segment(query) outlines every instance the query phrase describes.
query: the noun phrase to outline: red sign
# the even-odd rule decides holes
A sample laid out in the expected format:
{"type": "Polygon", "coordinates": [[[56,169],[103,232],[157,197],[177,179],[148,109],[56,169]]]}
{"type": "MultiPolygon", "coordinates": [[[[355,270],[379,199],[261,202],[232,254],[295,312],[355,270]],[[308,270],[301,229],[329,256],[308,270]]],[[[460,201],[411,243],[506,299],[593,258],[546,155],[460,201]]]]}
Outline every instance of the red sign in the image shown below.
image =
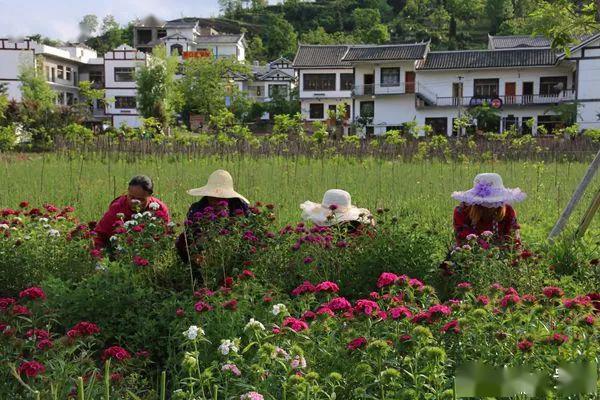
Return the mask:
{"type": "Polygon", "coordinates": [[[196,58],[204,58],[211,57],[211,51],[209,50],[199,50],[197,51],[184,51],[183,54],[183,59],[196,58]]]}

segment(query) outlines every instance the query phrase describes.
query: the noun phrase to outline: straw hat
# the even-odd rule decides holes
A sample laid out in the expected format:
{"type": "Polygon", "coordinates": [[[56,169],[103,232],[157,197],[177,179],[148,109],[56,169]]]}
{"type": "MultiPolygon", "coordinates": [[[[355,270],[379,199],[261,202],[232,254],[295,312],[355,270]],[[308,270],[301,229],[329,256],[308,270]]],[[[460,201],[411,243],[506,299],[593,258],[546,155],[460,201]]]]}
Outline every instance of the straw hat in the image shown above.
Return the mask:
{"type": "Polygon", "coordinates": [[[452,198],[461,202],[471,205],[479,205],[490,208],[500,207],[505,204],[510,204],[522,201],[526,198],[526,194],[519,188],[512,189],[504,187],[502,179],[500,175],[495,173],[483,173],[477,175],[474,180],[473,188],[469,190],[456,192],[452,193],[452,198]]]}
{"type": "Polygon", "coordinates": [[[207,196],[211,197],[228,199],[233,198],[238,198],[249,205],[249,201],[245,197],[235,191],[233,187],[233,180],[231,175],[226,170],[215,170],[209,177],[206,185],[202,187],[188,190],[187,192],[189,195],[202,197],[207,196]]]}
{"type": "Polygon", "coordinates": [[[351,197],[349,193],[343,190],[337,189],[332,189],[325,192],[322,203],[315,203],[310,201],[306,201],[300,205],[302,212],[302,218],[307,221],[311,221],[315,224],[321,226],[329,226],[334,225],[340,222],[353,221],[358,221],[362,223],[369,223],[370,210],[356,207],[351,204],[351,197]],[[332,215],[334,218],[327,218],[332,215]]]}

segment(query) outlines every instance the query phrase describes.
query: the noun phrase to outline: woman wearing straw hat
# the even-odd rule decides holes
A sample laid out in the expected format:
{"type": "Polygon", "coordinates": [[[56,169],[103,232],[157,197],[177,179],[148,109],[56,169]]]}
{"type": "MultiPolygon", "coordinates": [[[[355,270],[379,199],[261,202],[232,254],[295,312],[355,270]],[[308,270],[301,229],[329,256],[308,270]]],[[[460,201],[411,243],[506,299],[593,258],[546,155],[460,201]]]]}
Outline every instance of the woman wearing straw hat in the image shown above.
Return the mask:
{"type": "Polygon", "coordinates": [[[183,262],[187,263],[191,261],[197,266],[202,263],[202,256],[198,252],[198,246],[197,239],[203,234],[194,222],[200,215],[210,207],[216,213],[226,210],[229,216],[246,216],[249,212],[249,203],[246,198],[234,190],[232,176],[226,170],[216,170],[209,177],[206,185],[202,187],[188,190],[187,193],[192,196],[201,197],[201,199],[190,206],[187,215],[185,231],[180,235],[176,243],[178,253],[183,262]],[[194,249],[195,256],[190,261],[190,248],[194,249]]]}
{"type": "Polygon", "coordinates": [[[513,189],[505,188],[501,176],[495,173],[483,173],[477,175],[474,180],[474,187],[469,190],[453,193],[452,197],[462,203],[454,209],[454,227],[457,244],[462,245],[470,235],[478,235],[491,236],[491,242],[520,244],[519,226],[515,211],[511,205],[525,199],[526,194],[518,188],[513,189]]]}
{"type": "Polygon", "coordinates": [[[351,204],[351,197],[349,193],[343,190],[337,189],[331,189],[325,192],[321,203],[306,201],[300,205],[302,212],[302,217],[305,221],[309,221],[318,226],[329,226],[340,225],[348,228],[350,233],[356,232],[363,224],[367,224],[374,225],[374,221],[369,210],[364,208],[359,208],[351,204]]]}

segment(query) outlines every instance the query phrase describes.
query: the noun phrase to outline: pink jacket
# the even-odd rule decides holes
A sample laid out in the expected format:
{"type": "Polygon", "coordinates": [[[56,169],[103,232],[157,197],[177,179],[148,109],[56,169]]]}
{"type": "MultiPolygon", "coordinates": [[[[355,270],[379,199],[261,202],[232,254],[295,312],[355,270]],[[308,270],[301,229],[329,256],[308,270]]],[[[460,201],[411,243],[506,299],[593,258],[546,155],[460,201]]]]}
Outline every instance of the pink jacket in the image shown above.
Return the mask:
{"type": "MultiPolygon", "coordinates": [[[[122,221],[130,221],[134,212],[129,206],[126,195],[122,195],[111,202],[108,210],[94,228],[94,247],[98,249],[105,248],[110,238],[114,233],[115,227],[115,223],[121,219],[116,215],[122,213],[124,216],[122,221]]],[[[154,197],[150,197],[148,203],[149,204],[153,202],[159,204],[160,208],[153,212],[156,216],[162,219],[167,223],[171,222],[168,207],[160,200],[154,197]]],[[[141,212],[148,211],[146,210],[141,210],[141,212]]]]}

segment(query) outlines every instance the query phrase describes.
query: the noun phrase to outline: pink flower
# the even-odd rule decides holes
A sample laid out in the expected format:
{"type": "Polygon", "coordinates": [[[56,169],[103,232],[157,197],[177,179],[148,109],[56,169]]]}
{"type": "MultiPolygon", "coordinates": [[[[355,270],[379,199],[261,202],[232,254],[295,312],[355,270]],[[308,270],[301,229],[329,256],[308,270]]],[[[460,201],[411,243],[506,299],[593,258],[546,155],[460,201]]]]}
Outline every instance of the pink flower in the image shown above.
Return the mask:
{"type": "Polygon", "coordinates": [[[484,295],[480,295],[478,296],[477,296],[475,301],[480,304],[484,306],[490,303],[488,302],[490,301],[488,297],[484,295]]]}
{"type": "Polygon", "coordinates": [[[533,342],[530,341],[526,339],[519,341],[517,345],[518,349],[524,352],[529,352],[533,346],[533,342]]]}
{"type": "Polygon", "coordinates": [[[448,306],[440,304],[437,304],[432,306],[428,309],[429,319],[432,320],[443,317],[443,316],[447,316],[451,314],[451,310],[448,306]]]}
{"type": "Polygon", "coordinates": [[[283,327],[288,327],[291,329],[295,332],[299,332],[308,329],[308,325],[304,321],[291,317],[287,317],[283,322],[283,327]]]}
{"type": "Polygon", "coordinates": [[[46,296],[44,292],[41,288],[37,287],[30,287],[20,292],[19,295],[20,298],[27,298],[31,300],[42,299],[42,300],[46,299],[46,296]]]}
{"type": "Polygon", "coordinates": [[[523,302],[532,304],[536,302],[537,300],[537,299],[534,295],[528,294],[524,294],[526,295],[521,296],[521,298],[523,302]]]}
{"type": "Polygon", "coordinates": [[[321,306],[316,312],[317,315],[327,315],[332,317],[335,316],[335,315],[331,308],[330,308],[326,306],[321,306]]]}
{"type": "Polygon", "coordinates": [[[210,311],[214,308],[209,304],[207,303],[202,301],[198,301],[194,306],[195,310],[200,313],[208,311],[210,311]]]}
{"type": "Polygon", "coordinates": [[[316,292],[326,292],[335,293],[339,292],[339,288],[337,284],[333,282],[329,281],[325,281],[320,283],[315,287],[316,292]]]}
{"type": "Polygon", "coordinates": [[[519,303],[520,301],[520,297],[516,294],[507,294],[501,299],[501,303],[500,301],[502,307],[505,308],[511,305],[515,305],[519,303]]]}
{"type": "Polygon", "coordinates": [[[240,400],[264,400],[264,397],[260,394],[257,392],[253,391],[244,394],[240,396],[240,400]]]}
{"type": "Polygon", "coordinates": [[[471,283],[467,282],[462,282],[457,285],[457,288],[463,290],[467,290],[471,289],[472,286],[471,283]]]}
{"type": "Polygon", "coordinates": [[[301,318],[303,321],[307,321],[314,320],[316,316],[317,315],[313,312],[309,310],[302,314],[301,318]]]}
{"type": "Polygon", "coordinates": [[[430,315],[428,312],[420,312],[412,317],[411,322],[416,324],[420,323],[424,321],[429,321],[431,316],[430,315]]]}
{"type": "Polygon", "coordinates": [[[542,291],[544,295],[548,298],[555,298],[562,297],[564,293],[562,289],[558,287],[550,286],[546,287],[544,287],[542,291]]]}
{"type": "Polygon", "coordinates": [[[234,364],[224,364],[221,369],[223,372],[228,371],[232,373],[234,375],[238,377],[241,376],[241,372],[238,367],[234,364]]]}
{"type": "Polygon", "coordinates": [[[185,310],[181,308],[178,308],[176,311],[176,316],[181,318],[181,317],[185,316],[185,310]]]}
{"type": "Polygon", "coordinates": [[[304,281],[303,283],[293,290],[292,290],[291,294],[294,296],[298,296],[303,294],[306,293],[313,293],[316,291],[316,287],[310,282],[308,281],[304,281]]]}
{"type": "Polygon", "coordinates": [[[412,338],[412,336],[407,334],[402,334],[404,335],[399,336],[399,341],[404,343],[405,342],[410,341],[412,338]]]}
{"type": "Polygon", "coordinates": [[[245,269],[242,271],[242,275],[241,273],[240,278],[244,279],[248,279],[256,277],[255,276],[255,274],[251,271],[247,269],[245,269]]]}
{"type": "Polygon", "coordinates": [[[83,321],[76,324],[72,329],[67,332],[67,336],[74,338],[84,336],[90,336],[95,334],[100,333],[100,328],[96,324],[89,322],[83,321]]]}
{"type": "Polygon", "coordinates": [[[91,257],[95,259],[100,259],[102,258],[102,254],[101,250],[97,249],[92,249],[90,252],[91,257]]]}
{"type": "Polygon", "coordinates": [[[550,336],[545,340],[549,343],[551,343],[559,346],[567,342],[568,340],[568,336],[560,333],[554,333],[554,334],[550,336]]]}
{"type": "Polygon", "coordinates": [[[593,315],[588,315],[582,320],[588,325],[593,326],[595,321],[595,319],[593,315]]]}
{"type": "Polygon", "coordinates": [[[19,305],[20,304],[15,304],[12,309],[13,316],[14,315],[31,315],[31,311],[25,306],[19,305]]]}
{"type": "Polygon", "coordinates": [[[459,326],[458,320],[454,319],[443,326],[441,330],[442,333],[449,333],[447,332],[458,334],[461,330],[459,326]]]}
{"type": "Polygon", "coordinates": [[[133,257],[133,263],[137,266],[144,267],[142,266],[147,266],[149,265],[149,261],[146,259],[137,255],[133,257]]]}
{"type": "Polygon", "coordinates": [[[352,351],[353,351],[363,347],[367,344],[367,341],[365,337],[358,337],[347,344],[346,348],[352,351]]]}
{"type": "Polygon", "coordinates": [[[25,333],[25,337],[29,339],[33,338],[36,340],[40,340],[49,339],[50,335],[50,334],[47,330],[37,329],[30,329],[25,333]]]}
{"type": "Polygon", "coordinates": [[[292,369],[301,369],[306,368],[307,364],[305,358],[301,356],[297,355],[294,357],[295,358],[291,360],[290,365],[292,369]]]}
{"type": "Polygon", "coordinates": [[[27,377],[32,378],[44,373],[46,370],[44,365],[36,361],[27,361],[29,362],[24,362],[19,365],[18,370],[19,375],[25,374],[27,377]]]}
{"type": "Polygon", "coordinates": [[[399,277],[395,274],[388,272],[383,272],[379,277],[377,283],[377,287],[380,288],[392,285],[395,283],[398,278],[399,277]]]}
{"type": "Polygon", "coordinates": [[[408,281],[409,286],[419,288],[423,287],[424,285],[421,281],[415,278],[413,278],[408,281]]]}
{"type": "Polygon", "coordinates": [[[53,347],[53,343],[51,340],[47,339],[43,339],[38,342],[36,347],[40,350],[43,351],[53,347]]]}
{"type": "Polygon", "coordinates": [[[200,289],[199,290],[194,292],[194,297],[200,299],[202,299],[213,296],[215,292],[206,287],[200,289]]]}
{"type": "Polygon", "coordinates": [[[336,312],[339,311],[345,311],[351,309],[352,307],[349,301],[343,297],[337,297],[332,299],[327,303],[327,307],[336,312]]]}
{"type": "Polygon", "coordinates": [[[355,309],[357,311],[362,312],[367,315],[370,316],[379,311],[379,306],[376,302],[369,300],[365,299],[361,299],[356,302],[355,309]]]}
{"type": "Polygon", "coordinates": [[[397,320],[397,319],[410,318],[412,317],[412,312],[407,308],[403,306],[398,307],[394,308],[388,310],[388,312],[391,316],[392,319],[397,320]]]}
{"type": "Polygon", "coordinates": [[[131,356],[129,352],[123,348],[119,346],[113,346],[104,350],[103,354],[102,355],[102,360],[106,360],[106,359],[110,358],[114,359],[118,361],[123,361],[128,359],[132,357],[131,356]]]}
{"type": "Polygon", "coordinates": [[[234,311],[237,309],[237,305],[238,303],[237,299],[232,299],[222,304],[222,306],[226,309],[234,311]]]}
{"type": "Polygon", "coordinates": [[[308,256],[304,258],[303,263],[306,265],[310,264],[314,261],[312,257],[308,256]]]}
{"type": "Polygon", "coordinates": [[[591,300],[589,296],[577,296],[577,297],[570,299],[563,299],[562,302],[565,307],[566,308],[570,309],[589,306],[591,304],[591,300]]]}
{"type": "Polygon", "coordinates": [[[13,298],[0,298],[0,311],[6,311],[8,308],[16,303],[16,300],[13,298]]]}

